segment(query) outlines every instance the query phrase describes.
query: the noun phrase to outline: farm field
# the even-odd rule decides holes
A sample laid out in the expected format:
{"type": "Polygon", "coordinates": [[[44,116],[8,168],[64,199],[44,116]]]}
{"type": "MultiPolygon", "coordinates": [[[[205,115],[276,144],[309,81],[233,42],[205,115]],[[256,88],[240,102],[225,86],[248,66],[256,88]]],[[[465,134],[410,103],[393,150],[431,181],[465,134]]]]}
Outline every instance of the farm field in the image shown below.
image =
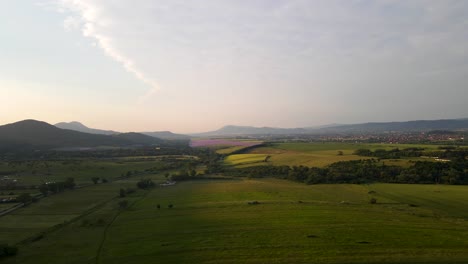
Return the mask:
{"type": "Polygon", "coordinates": [[[57,161],[33,161],[11,162],[0,162],[0,176],[5,175],[16,180],[18,185],[37,185],[45,182],[56,181],[62,181],[69,177],[73,177],[77,185],[87,184],[91,183],[91,177],[105,178],[109,181],[120,177],[127,172],[141,171],[160,166],[166,163],[160,159],[169,158],[180,160],[191,160],[196,158],[192,156],[188,156],[176,155],[178,156],[138,157],[126,157],[110,159],[81,159],[57,161]]]}
{"type": "Polygon", "coordinates": [[[37,234],[42,230],[72,219],[78,216],[101,203],[113,198],[117,195],[120,183],[112,184],[100,184],[79,189],[66,191],[62,193],[54,195],[44,198],[39,201],[0,218],[0,243],[17,243],[35,234],[37,234]]]}
{"type": "Polygon", "coordinates": [[[468,227],[467,216],[460,212],[466,210],[466,203],[458,200],[468,200],[468,190],[466,186],[441,186],[381,184],[363,185],[340,184],[330,185],[308,185],[276,179],[238,179],[230,180],[181,182],[173,186],[155,188],[148,191],[139,191],[129,199],[130,207],[124,210],[116,209],[118,199],[112,200],[79,221],[68,224],[37,241],[20,247],[17,257],[5,259],[5,263],[183,263],[189,262],[194,263],[466,263],[468,259],[468,227]],[[377,197],[377,204],[369,204],[370,197],[377,197]],[[96,223],[97,219],[102,219],[103,224],[87,225],[82,223],[96,223]],[[444,194],[444,199],[436,199],[433,194],[444,194]],[[168,209],[168,204],[173,204],[174,208],[168,209]],[[161,209],[156,208],[157,204],[163,205],[161,209]],[[255,200],[259,204],[248,204],[255,200]],[[431,199],[440,201],[434,204],[431,199]]]}
{"type": "MultiPolygon", "coordinates": [[[[265,165],[279,165],[297,166],[301,165],[311,167],[323,167],[336,162],[365,159],[368,157],[359,156],[353,154],[355,150],[363,148],[372,150],[381,149],[390,150],[396,148],[401,149],[415,147],[424,148],[427,150],[435,150],[440,146],[432,145],[393,144],[364,144],[342,143],[330,143],[274,143],[269,146],[254,148],[248,151],[244,154],[235,154],[228,157],[225,161],[225,165],[232,165],[239,167],[265,165]],[[267,163],[260,159],[258,162],[251,162],[247,164],[241,161],[248,156],[239,156],[240,158],[236,155],[246,155],[251,154],[253,159],[259,155],[270,156],[267,163]],[[337,155],[340,150],[343,155],[337,155]]],[[[427,158],[405,158],[396,160],[384,160],[389,165],[409,166],[411,161],[428,160],[427,158]]]]}
{"type": "Polygon", "coordinates": [[[269,155],[263,154],[234,154],[236,155],[231,155],[225,158],[224,163],[228,165],[234,165],[237,167],[241,167],[245,165],[256,164],[260,163],[267,162],[269,155]]]}
{"type": "Polygon", "coordinates": [[[190,143],[190,147],[206,147],[210,148],[215,149],[217,154],[228,154],[253,146],[258,145],[264,143],[258,140],[240,139],[209,139],[199,138],[197,139],[192,139],[190,143]]]}

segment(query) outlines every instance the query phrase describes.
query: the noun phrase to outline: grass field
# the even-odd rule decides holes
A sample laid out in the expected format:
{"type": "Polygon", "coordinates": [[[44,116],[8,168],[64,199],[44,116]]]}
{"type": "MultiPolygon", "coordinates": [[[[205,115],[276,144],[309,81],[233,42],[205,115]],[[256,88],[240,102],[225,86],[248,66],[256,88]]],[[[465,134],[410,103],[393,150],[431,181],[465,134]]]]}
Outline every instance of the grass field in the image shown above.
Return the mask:
{"type": "MultiPolygon", "coordinates": [[[[311,167],[323,167],[338,161],[347,161],[354,160],[365,159],[367,158],[353,154],[355,150],[362,148],[371,150],[382,149],[390,150],[396,148],[405,149],[403,148],[418,147],[424,148],[427,150],[436,150],[439,146],[431,145],[392,144],[364,144],[342,143],[331,143],[276,143],[266,147],[260,147],[252,149],[245,154],[237,154],[231,155],[225,160],[225,164],[240,167],[264,165],[279,165],[297,166],[301,165],[311,167]],[[249,153],[253,159],[261,155],[270,156],[267,163],[260,159],[255,162],[244,163],[242,160],[247,158],[249,153]],[[340,150],[344,155],[337,155],[340,150]]],[[[422,158],[406,158],[395,160],[386,160],[385,162],[389,165],[409,166],[412,161],[425,160],[429,160],[422,158]]]]}
{"type": "Polygon", "coordinates": [[[242,139],[237,139],[235,138],[231,139],[227,138],[221,139],[212,139],[199,138],[195,139],[191,139],[190,146],[195,147],[205,147],[213,149],[217,152],[216,153],[225,155],[256,145],[262,144],[263,142],[258,140],[242,139]]]}
{"type": "Polygon", "coordinates": [[[234,154],[236,155],[231,155],[225,158],[224,163],[230,165],[234,165],[238,167],[245,165],[255,164],[262,163],[266,163],[266,161],[269,156],[270,155],[262,154],[234,154]]]}
{"type": "MultiPolygon", "coordinates": [[[[117,210],[115,199],[85,217],[91,223],[102,217],[104,225],[85,226],[79,221],[69,224],[38,241],[21,247],[18,257],[4,260],[6,263],[219,263],[468,263],[468,227],[466,211],[468,190],[465,186],[400,185],[386,184],[364,185],[305,185],[287,181],[270,179],[252,180],[240,180],[182,182],[174,186],[156,188],[150,191],[140,191],[130,198],[131,207],[122,211],[117,210]],[[368,204],[371,196],[378,198],[378,204],[368,204]],[[249,205],[248,201],[259,201],[258,205],[249,205]],[[156,209],[156,204],[161,204],[163,209],[156,209]],[[166,208],[173,203],[174,209],[166,208]]],[[[57,215],[59,222],[64,211],[73,215],[76,210],[65,210],[57,215]]],[[[8,228],[14,229],[18,227],[12,224],[8,228]]]]}
{"type": "Polygon", "coordinates": [[[15,243],[27,238],[34,234],[38,233],[42,230],[64,222],[74,218],[93,207],[118,195],[119,187],[115,184],[100,184],[95,186],[69,191],[41,199],[39,202],[30,205],[0,218],[0,242],[15,243]]]}
{"type": "Polygon", "coordinates": [[[91,177],[98,177],[110,180],[120,177],[128,171],[141,171],[158,166],[165,162],[160,160],[169,157],[179,160],[187,160],[196,159],[196,157],[190,156],[181,156],[134,157],[126,157],[110,159],[82,159],[59,161],[35,161],[13,162],[0,162],[0,175],[8,175],[12,178],[17,180],[19,185],[37,185],[44,182],[57,181],[63,181],[69,177],[73,177],[78,185],[91,183],[91,177]]]}

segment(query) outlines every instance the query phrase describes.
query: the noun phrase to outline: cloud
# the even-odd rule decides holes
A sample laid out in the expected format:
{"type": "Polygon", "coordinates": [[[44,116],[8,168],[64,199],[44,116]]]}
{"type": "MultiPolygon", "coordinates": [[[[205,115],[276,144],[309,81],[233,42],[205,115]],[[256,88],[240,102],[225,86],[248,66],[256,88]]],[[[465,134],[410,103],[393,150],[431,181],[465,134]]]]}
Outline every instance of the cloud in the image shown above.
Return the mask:
{"type": "Polygon", "coordinates": [[[125,70],[132,74],[138,79],[151,87],[151,88],[142,99],[143,100],[155,94],[160,88],[159,84],[154,79],[149,77],[141,70],[137,66],[132,59],[119,49],[111,34],[112,32],[108,30],[109,26],[113,24],[114,17],[108,15],[99,4],[99,1],[83,0],[59,0],[59,12],[64,12],[65,9],[72,14],[64,20],[64,26],[66,30],[82,29],[81,30],[84,36],[96,40],[97,44],[104,52],[108,56],[123,66],[125,70]]]}
{"type": "Polygon", "coordinates": [[[63,25],[66,31],[71,31],[79,29],[81,25],[81,21],[75,17],[71,16],[69,16],[64,20],[63,25]]]}
{"type": "MultiPolygon", "coordinates": [[[[193,116],[219,115],[219,119],[230,114],[239,120],[255,120],[261,117],[255,113],[250,116],[240,110],[239,101],[244,105],[254,105],[264,113],[276,110],[280,104],[289,109],[281,118],[285,120],[292,116],[305,123],[311,118],[347,122],[346,115],[360,116],[353,121],[364,121],[372,115],[389,116],[395,107],[392,103],[415,98],[415,103],[401,103],[397,108],[410,112],[410,107],[420,107],[421,116],[432,111],[426,102],[446,102],[467,100],[466,95],[453,97],[445,96],[441,90],[450,90],[445,94],[453,94],[465,86],[462,74],[467,71],[468,51],[468,1],[460,0],[399,0],[337,0],[321,1],[299,0],[257,0],[253,1],[219,0],[187,1],[177,0],[58,0],[66,10],[64,26],[69,29],[79,28],[86,37],[92,38],[102,50],[140,80],[151,87],[139,101],[143,102],[152,97],[152,109],[167,114],[166,109],[183,106],[192,110],[193,116]],[[154,96],[160,85],[164,86],[164,94],[154,96]],[[331,109],[315,115],[311,109],[331,109]],[[382,100],[391,96],[393,100],[382,100]],[[221,109],[211,113],[210,109],[221,109]],[[375,109],[371,114],[367,109],[375,109]]],[[[406,118],[404,114],[395,115],[388,119],[406,118]]]]}

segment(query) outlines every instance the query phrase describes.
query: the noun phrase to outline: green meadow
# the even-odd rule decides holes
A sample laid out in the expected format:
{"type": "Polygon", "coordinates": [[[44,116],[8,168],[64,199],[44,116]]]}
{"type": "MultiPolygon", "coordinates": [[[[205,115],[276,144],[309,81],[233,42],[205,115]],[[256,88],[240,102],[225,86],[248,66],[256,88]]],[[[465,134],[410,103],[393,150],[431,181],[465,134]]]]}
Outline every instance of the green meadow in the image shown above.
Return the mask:
{"type": "MultiPolygon", "coordinates": [[[[468,188],[464,186],[375,184],[369,185],[336,184],[332,185],[307,185],[283,180],[269,179],[237,179],[233,180],[205,180],[182,182],[172,186],[154,188],[148,191],[141,190],[126,198],[112,198],[110,189],[124,183],[115,182],[108,184],[109,195],[92,199],[105,202],[99,206],[77,202],[76,210],[61,206],[49,207],[45,200],[17,212],[32,217],[36,214],[49,215],[55,220],[41,225],[27,217],[8,220],[0,218],[3,237],[7,229],[30,228],[35,231],[64,220],[63,215],[75,216],[81,212],[81,217],[47,233],[39,240],[20,245],[20,252],[16,257],[5,259],[6,263],[243,263],[468,263],[468,225],[466,211],[468,196],[468,188]],[[127,209],[118,209],[118,202],[122,199],[128,200],[130,205],[127,209]],[[377,198],[377,204],[369,204],[369,198],[377,198]]],[[[76,201],[88,196],[77,190],[69,192],[69,196],[62,196],[62,200],[76,201]]],[[[154,180],[162,181],[162,176],[154,175],[154,180]]]]}
{"type": "MultiPolygon", "coordinates": [[[[322,143],[275,143],[265,146],[254,148],[243,154],[236,154],[228,156],[225,160],[225,164],[237,167],[255,166],[262,165],[274,165],[278,166],[282,165],[295,166],[301,165],[311,167],[324,167],[333,163],[341,161],[359,160],[368,158],[352,154],[358,149],[368,149],[372,150],[381,149],[390,150],[396,148],[404,149],[405,148],[425,148],[425,150],[437,150],[438,146],[434,145],[394,144],[385,144],[337,143],[326,142],[322,143]],[[269,156],[267,162],[260,158],[263,154],[263,157],[269,156]],[[244,162],[249,159],[253,162],[244,162]]],[[[429,160],[426,158],[418,158],[407,158],[395,160],[386,160],[385,162],[389,165],[409,166],[413,161],[424,160],[429,160]]]]}

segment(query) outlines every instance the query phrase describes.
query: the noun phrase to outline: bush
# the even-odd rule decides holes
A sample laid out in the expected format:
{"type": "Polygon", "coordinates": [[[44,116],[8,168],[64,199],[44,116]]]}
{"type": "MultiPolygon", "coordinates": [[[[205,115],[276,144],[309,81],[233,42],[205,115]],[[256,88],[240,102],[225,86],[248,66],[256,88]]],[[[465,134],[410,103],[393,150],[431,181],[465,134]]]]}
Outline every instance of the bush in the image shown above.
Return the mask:
{"type": "Polygon", "coordinates": [[[0,258],[3,257],[12,256],[16,255],[18,250],[17,247],[14,246],[10,246],[6,244],[2,245],[0,245],[0,258]]]}
{"type": "Polygon", "coordinates": [[[153,183],[151,179],[143,179],[141,180],[137,183],[137,187],[141,189],[147,189],[155,186],[154,181],[153,183]]]}
{"type": "Polygon", "coordinates": [[[368,201],[372,204],[376,204],[377,203],[377,199],[376,198],[372,198],[368,201]]]}
{"type": "Polygon", "coordinates": [[[32,201],[32,198],[30,194],[28,193],[24,193],[20,195],[15,199],[19,202],[22,203],[27,203],[32,201]]]}
{"type": "Polygon", "coordinates": [[[122,209],[124,209],[128,207],[128,202],[127,200],[123,200],[118,203],[119,204],[119,208],[122,209]]]}
{"type": "Polygon", "coordinates": [[[125,197],[127,192],[124,190],[126,189],[120,188],[119,193],[119,197],[121,198],[125,197]]]}
{"type": "Polygon", "coordinates": [[[100,178],[98,177],[92,177],[91,179],[94,184],[97,184],[100,178]]]}

